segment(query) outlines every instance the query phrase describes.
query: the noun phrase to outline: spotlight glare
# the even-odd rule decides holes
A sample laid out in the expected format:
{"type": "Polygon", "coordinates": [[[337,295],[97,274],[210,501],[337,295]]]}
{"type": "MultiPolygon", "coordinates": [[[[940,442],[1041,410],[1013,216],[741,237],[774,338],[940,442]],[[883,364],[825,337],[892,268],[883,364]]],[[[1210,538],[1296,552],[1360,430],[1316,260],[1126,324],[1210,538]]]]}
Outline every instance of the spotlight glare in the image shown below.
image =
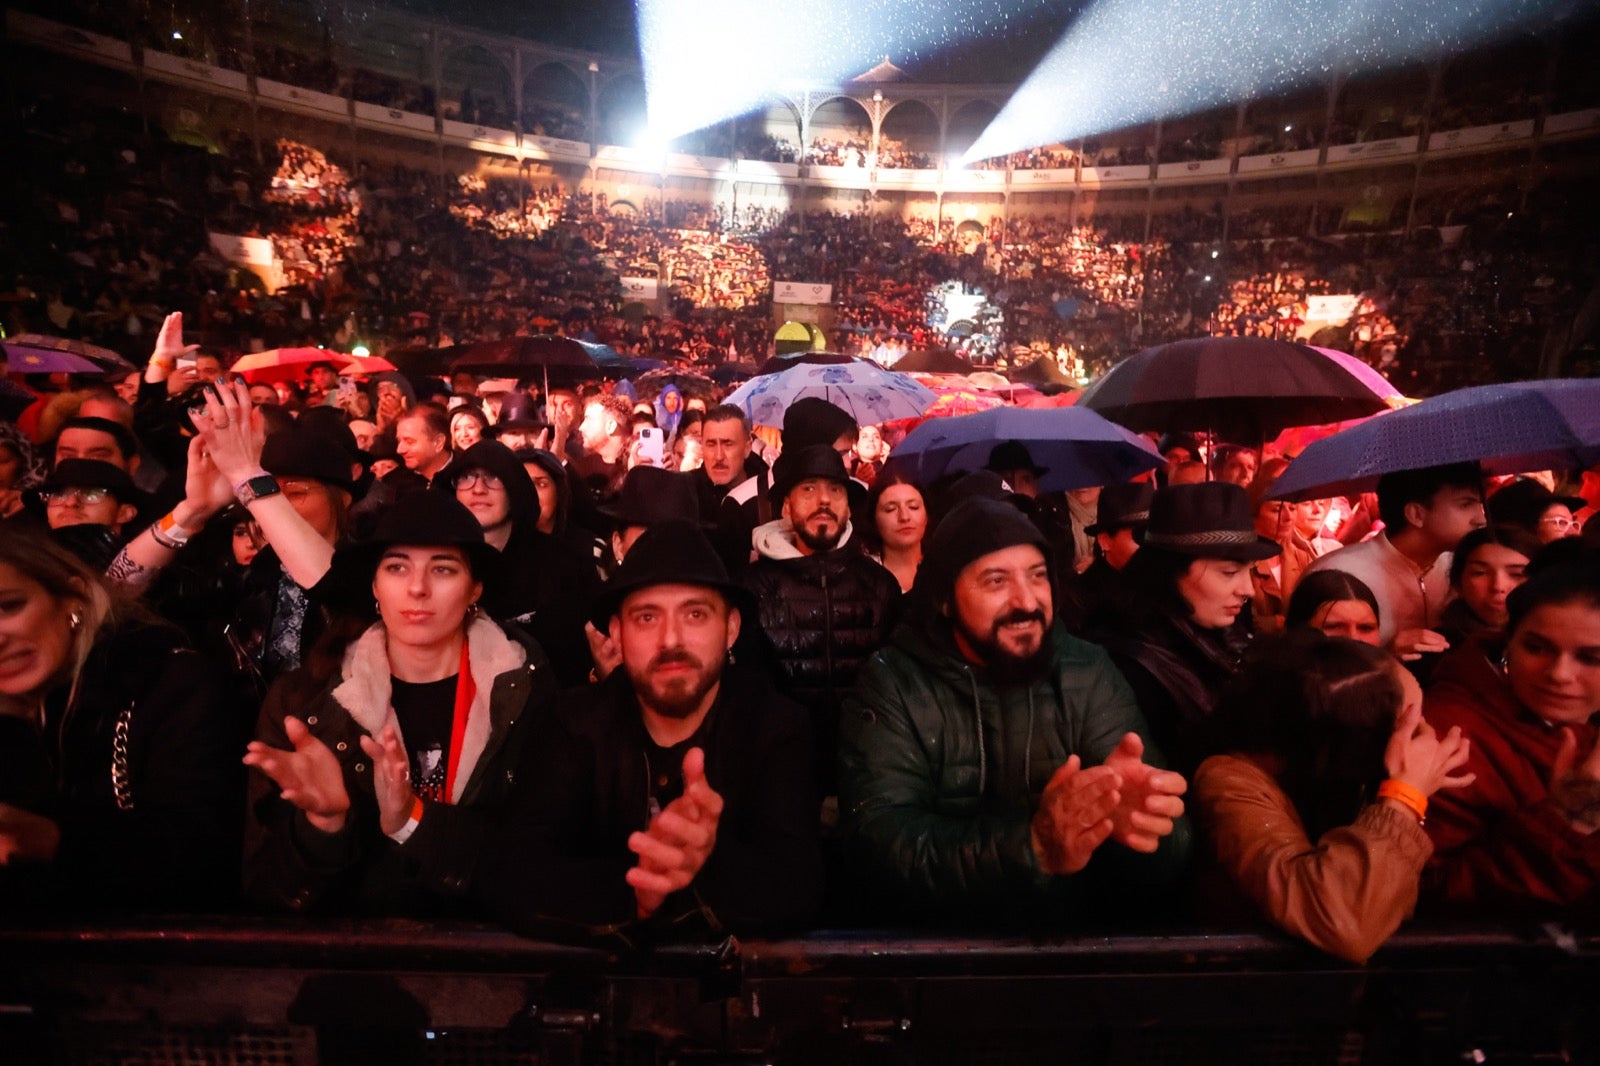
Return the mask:
{"type": "Polygon", "coordinates": [[[1553,21],[1568,0],[1368,0],[1362,3],[1327,5],[1321,0],[1096,0],[1046,56],[962,159],[965,163],[1181,115],[1321,80],[1334,68],[1369,70],[1427,59],[1510,31],[1553,21]]]}

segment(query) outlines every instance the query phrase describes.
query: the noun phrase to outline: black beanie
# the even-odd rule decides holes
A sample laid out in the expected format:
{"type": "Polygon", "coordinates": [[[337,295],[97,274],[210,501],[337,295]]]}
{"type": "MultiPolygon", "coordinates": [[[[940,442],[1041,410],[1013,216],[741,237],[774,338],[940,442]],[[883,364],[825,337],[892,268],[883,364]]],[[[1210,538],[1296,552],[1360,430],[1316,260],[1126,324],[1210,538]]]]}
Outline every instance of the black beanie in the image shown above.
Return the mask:
{"type": "Polygon", "coordinates": [[[985,555],[1023,544],[1036,545],[1050,561],[1048,542],[1036,525],[1016,507],[1006,502],[978,496],[961,501],[942,519],[925,544],[923,561],[918,573],[917,584],[926,588],[932,603],[942,606],[950,600],[956,579],[967,566],[985,555]]]}
{"type": "Polygon", "coordinates": [[[858,432],[859,426],[848,412],[828,401],[815,396],[798,399],[785,410],[781,436],[783,451],[795,450],[818,444],[831,446],[842,434],[858,432]]]}

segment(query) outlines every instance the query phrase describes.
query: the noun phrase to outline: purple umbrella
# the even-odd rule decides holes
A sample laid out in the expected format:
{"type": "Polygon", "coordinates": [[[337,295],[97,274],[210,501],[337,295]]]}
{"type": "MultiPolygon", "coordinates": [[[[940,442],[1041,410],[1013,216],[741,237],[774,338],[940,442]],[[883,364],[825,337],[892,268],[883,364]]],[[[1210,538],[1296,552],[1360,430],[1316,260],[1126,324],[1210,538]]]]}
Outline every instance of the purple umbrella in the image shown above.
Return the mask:
{"type": "Polygon", "coordinates": [[[1372,489],[1383,474],[1461,462],[1480,462],[1491,475],[1555,468],[1586,468],[1600,461],[1600,379],[1559,379],[1472,387],[1446,393],[1353,426],[1307,446],[1276,481],[1269,495],[1278,499],[1301,500],[1353,494],[1372,489]]]}

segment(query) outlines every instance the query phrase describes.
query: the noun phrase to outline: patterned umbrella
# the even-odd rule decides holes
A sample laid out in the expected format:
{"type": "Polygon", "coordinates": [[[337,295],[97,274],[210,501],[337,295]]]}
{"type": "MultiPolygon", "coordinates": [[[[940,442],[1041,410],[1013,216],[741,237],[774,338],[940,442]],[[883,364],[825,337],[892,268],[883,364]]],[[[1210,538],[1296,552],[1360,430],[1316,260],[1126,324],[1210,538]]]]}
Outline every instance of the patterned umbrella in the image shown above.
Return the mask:
{"type": "Polygon", "coordinates": [[[865,425],[922,415],[935,401],[937,395],[908,376],[886,371],[869,362],[853,361],[841,363],[799,363],[777,373],[759,376],[741,385],[724,400],[747,411],[755,425],[781,427],[786,408],[799,399],[814,396],[830,401],[851,414],[858,424],[865,425]]]}
{"type": "Polygon", "coordinates": [[[1275,483],[1269,495],[1294,501],[1352,494],[1372,489],[1383,474],[1460,462],[1480,462],[1489,474],[1505,474],[1552,468],[1586,468],[1600,461],[1600,379],[1561,379],[1480,386],[1453,391],[1371,419],[1308,445],[1275,483]]]}

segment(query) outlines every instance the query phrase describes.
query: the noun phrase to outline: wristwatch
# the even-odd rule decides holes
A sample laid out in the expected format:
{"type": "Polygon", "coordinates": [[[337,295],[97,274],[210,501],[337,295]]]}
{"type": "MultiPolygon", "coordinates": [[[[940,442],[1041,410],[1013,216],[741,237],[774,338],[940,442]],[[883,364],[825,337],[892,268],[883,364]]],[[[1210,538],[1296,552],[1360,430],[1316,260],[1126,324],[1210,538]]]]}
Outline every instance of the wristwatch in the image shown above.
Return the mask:
{"type": "Polygon", "coordinates": [[[249,478],[235,485],[233,489],[235,497],[241,505],[246,506],[260,499],[279,494],[281,488],[273,475],[264,473],[249,478]]]}

